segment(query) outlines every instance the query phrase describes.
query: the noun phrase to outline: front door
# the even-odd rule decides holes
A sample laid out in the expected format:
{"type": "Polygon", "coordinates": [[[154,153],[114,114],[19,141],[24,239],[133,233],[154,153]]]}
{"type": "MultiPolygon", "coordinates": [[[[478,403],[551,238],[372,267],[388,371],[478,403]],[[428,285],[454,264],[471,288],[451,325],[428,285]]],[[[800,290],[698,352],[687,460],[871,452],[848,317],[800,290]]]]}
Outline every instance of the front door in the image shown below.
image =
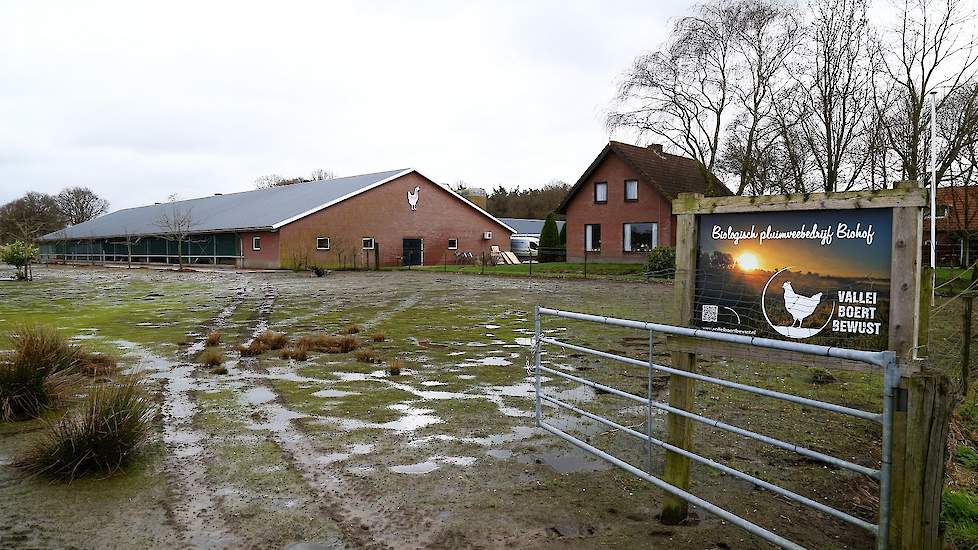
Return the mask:
{"type": "Polygon", "coordinates": [[[412,238],[405,238],[403,241],[402,265],[407,266],[418,265],[422,265],[423,261],[423,243],[422,239],[412,238]]]}

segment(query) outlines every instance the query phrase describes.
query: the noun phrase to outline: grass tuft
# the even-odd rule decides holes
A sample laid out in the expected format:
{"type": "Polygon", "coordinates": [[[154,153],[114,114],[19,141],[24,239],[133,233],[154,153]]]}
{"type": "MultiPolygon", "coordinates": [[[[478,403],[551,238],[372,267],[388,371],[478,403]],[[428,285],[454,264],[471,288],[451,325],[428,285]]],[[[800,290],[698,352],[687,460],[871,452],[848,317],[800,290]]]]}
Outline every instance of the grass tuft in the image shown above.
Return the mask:
{"type": "Polygon", "coordinates": [[[220,375],[224,375],[228,374],[228,369],[224,365],[221,365],[210,368],[210,372],[211,374],[220,375]]]}
{"type": "Polygon", "coordinates": [[[287,334],[273,331],[266,331],[258,335],[257,339],[261,341],[268,349],[277,350],[284,348],[289,342],[289,338],[287,334]]]}
{"type": "Polygon", "coordinates": [[[383,342],[387,339],[385,333],[381,332],[375,332],[371,334],[370,333],[369,337],[373,342],[378,343],[383,342]]]}
{"type": "Polygon", "coordinates": [[[112,372],[116,369],[119,360],[114,356],[108,354],[81,350],[79,354],[80,361],[79,366],[79,372],[84,375],[91,377],[105,376],[112,372]]]}
{"type": "Polygon", "coordinates": [[[359,348],[360,342],[357,337],[349,335],[335,336],[324,334],[314,335],[316,336],[304,336],[298,339],[298,344],[310,351],[338,354],[351,352],[359,348]]]}
{"type": "Polygon", "coordinates": [[[122,383],[93,388],[78,413],[68,413],[58,421],[47,425],[39,440],[14,461],[15,466],[28,473],[59,479],[69,480],[91,474],[107,475],[120,471],[133,460],[147,440],[150,432],[152,402],[150,397],[138,384],[138,379],[130,378],[122,383]]]}
{"type": "Polygon", "coordinates": [[[215,367],[223,364],[225,357],[223,350],[219,348],[206,348],[198,357],[198,361],[206,366],[215,367]]]}
{"type": "Polygon", "coordinates": [[[221,341],[222,336],[221,332],[217,330],[213,330],[208,333],[205,344],[208,347],[214,347],[219,345],[221,341]]]}
{"type": "Polygon", "coordinates": [[[386,370],[388,375],[392,376],[396,376],[400,375],[402,367],[402,360],[398,358],[395,358],[390,361],[386,370]]]}
{"type": "Polygon", "coordinates": [[[978,471],[978,452],[968,446],[963,444],[959,444],[955,448],[953,453],[955,461],[972,470],[978,471]]]}
{"type": "Polygon", "coordinates": [[[8,335],[13,351],[0,356],[0,420],[7,421],[35,418],[45,410],[59,406],[70,394],[75,384],[78,368],[81,363],[81,349],[71,344],[55,329],[39,325],[22,325],[8,335]]]}
{"type": "Polygon", "coordinates": [[[381,359],[378,353],[373,350],[369,349],[361,349],[357,351],[355,356],[357,361],[365,363],[379,363],[381,359]]]}
{"type": "Polygon", "coordinates": [[[256,357],[268,350],[267,346],[262,341],[255,337],[248,345],[239,345],[237,349],[241,356],[242,357],[256,357]]]}
{"type": "Polygon", "coordinates": [[[350,324],[344,327],[340,332],[341,334],[348,335],[354,335],[359,333],[362,331],[362,327],[358,324],[350,324]]]}
{"type": "Polygon", "coordinates": [[[308,349],[304,346],[300,344],[296,344],[282,349],[280,356],[283,359],[287,359],[297,361],[306,361],[308,358],[308,349]]]}

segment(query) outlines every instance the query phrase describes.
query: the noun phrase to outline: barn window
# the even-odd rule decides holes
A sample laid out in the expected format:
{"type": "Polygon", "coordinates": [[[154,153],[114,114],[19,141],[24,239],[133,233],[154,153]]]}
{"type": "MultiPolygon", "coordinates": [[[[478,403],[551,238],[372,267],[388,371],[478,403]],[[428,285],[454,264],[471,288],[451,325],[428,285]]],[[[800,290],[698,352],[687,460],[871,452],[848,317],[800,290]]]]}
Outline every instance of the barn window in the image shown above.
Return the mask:
{"type": "Polygon", "coordinates": [[[327,237],[317,237],[316,242],[316,246],[317,250],[330,250],[330,239],[327,237]]]}
{"type": "Polygon", "coordinates": [[[454,238],[450,239],[448,239],[448,249],[451,250],[457,250],[458,248],[458,240],[454,238]]]}
{"type": "Polygon", "coordinates": [[[373,237],[363,237],[362,240],[362,249],[367,250],[373,250],[375,247],[375,241],[373,237]]]}
{"type": "Polygon", "coordinates": [[[638,201],[638,180],[625,180],[624,184],[625,186],[625,197],[624,197],[626,201],[638,201]]]}
{"type": "Polygon", "coordinates": [[[607,198],[608,186],[607,182],[596,182],[594,188],[594,201],[597,203],[607,203],[607,198]]]}
{"type": "Polygon", "coordinates": [[[252,249],[256,251],[261,250],[261,237],[257,236],[254,236],[252,240],[252,249]]]}

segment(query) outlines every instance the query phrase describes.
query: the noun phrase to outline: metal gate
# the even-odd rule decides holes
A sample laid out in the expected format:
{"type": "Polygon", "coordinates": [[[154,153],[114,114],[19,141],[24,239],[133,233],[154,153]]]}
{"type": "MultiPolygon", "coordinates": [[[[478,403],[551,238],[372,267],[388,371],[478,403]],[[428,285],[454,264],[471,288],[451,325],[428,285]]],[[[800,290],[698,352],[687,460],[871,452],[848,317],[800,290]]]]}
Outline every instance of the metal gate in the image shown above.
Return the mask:
{"type": "Polygon", "coordinates": [[[677,487],[546,422],[542,414],[542,402],[567,410],[661,448],[743,480],[873,533],[880,549],[886,549],[890,507],[892,439],[892,415],[900,374],[894,351],[872,352],[760,338],[549,309],[537,306],[535,313],[535,373],[537,426],[651,483],[657,487],[783,548],[799,549],[803,547],[737,515],[677,487]],[[883,371],[882,413],[870,412],[703,375],[653,363],[654,337],[656,333],[744,344],[760,348],[784,350],[812,355],[832,357],[865,363],[883,371]],[[652,371],[658,371],[818,409],[877,422],[882,426],[881,468],[874,469],[684,410],[652,400],[652,371]],[[829,464],[856,472],[877,480],[880,486],[879,524],[874,524],[771,483],[653,437],[652,432],[652,409],[656,409],[775,446],[829,464]],[[648,331],[649,355],[646,361],[601,351],[543,336],[541,316],[550,316],[648,331]],[[541,348],[545,344],[645,368],[648,372],[648,395],[640,396],[541,365],[541,348]],[[645,405],[648,417],[647,434],[550,396],[541,393],[543,374],[582,384],[645,405]]]}

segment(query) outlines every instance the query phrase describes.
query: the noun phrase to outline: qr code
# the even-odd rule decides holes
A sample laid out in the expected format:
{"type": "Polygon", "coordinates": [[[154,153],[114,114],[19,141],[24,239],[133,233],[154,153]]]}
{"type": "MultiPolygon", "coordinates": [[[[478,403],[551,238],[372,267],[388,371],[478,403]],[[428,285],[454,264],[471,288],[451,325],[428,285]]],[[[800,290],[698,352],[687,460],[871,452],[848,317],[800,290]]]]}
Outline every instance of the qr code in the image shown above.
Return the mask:
{"type": "Polygon", "coordinates": [[[702,308],[701,318],[703,322],[718,322],[718,309],[719,309],[717,305],[703,305],[702,308]]]}

